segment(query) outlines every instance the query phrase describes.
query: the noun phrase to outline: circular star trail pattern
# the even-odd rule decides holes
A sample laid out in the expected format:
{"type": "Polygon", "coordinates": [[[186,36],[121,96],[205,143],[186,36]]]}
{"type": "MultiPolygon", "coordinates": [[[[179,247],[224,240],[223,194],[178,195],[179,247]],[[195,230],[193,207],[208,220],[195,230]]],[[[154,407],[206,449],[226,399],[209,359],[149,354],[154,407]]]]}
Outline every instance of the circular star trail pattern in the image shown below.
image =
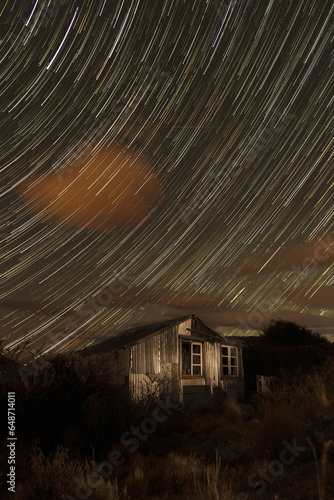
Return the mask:
{"type": "Polygon", "coordinates": [[[333,62],[333,3],[326,0],[171,0],[21,1],[3,2],[0,19],[1,197],[1,281],[0,298],[2,337],[7,348],[36,352],[76,349],[135,324],[153,322],[194,312],[222,333],[252,333],[272,317],[288,318],[327,333],[334,333],[333,256],[333,152],[332,148],[333,62]],[[117,146],[131,159],[117,165],[120,172],[146,162],[151,168],[137,173],[138,190],[160,179],[143,215],[133,202],[133,188],[126,195],[135,225],[109,223],[103,212],[118,206],[118,192],[129,188],[114,186],[104,193],[104,206],[97,209],[88,193],[95,183],[94,168],[99,177],[111,173],[101,160],[102,153],[117,146]],[[52,200],[45,186],[63,183],[52,200]],[[76,177],[85,185],[84,192],[69,187],[76,177]],[[70,201],[76,212],[65,209],[70,201]],[[27,188],[33,193],[27,204],[27,188]]]}

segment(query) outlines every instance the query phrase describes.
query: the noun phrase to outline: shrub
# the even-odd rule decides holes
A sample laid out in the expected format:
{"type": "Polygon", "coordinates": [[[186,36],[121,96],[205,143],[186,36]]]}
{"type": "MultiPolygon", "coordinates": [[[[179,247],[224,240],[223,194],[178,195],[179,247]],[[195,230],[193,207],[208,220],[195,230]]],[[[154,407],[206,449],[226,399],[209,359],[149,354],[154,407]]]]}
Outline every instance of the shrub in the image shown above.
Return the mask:
{"type": "Polygon", "coordinates": [[[280,344],[287,345],[331,345],[326,339],[306,328],[298,325],[290,321],[283,320],[271,320],[270,324],[263,330],[264,335],[280,344]]]}

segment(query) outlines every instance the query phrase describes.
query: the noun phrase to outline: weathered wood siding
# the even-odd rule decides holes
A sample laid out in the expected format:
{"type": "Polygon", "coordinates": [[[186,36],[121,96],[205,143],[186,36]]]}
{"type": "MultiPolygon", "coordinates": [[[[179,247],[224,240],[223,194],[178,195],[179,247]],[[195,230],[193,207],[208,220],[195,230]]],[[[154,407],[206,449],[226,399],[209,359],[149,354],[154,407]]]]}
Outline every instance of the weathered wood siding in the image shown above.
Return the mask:
{"type": "Polygon", "coordinates": [[[214,388],[220,385],[228,393],[243,394],[243,372],[242,349],[237,346],[239,372],[237,377],[222,377],[221,347],[224,343],[223,338],[221,343],[210,336],[206,340],[205,335],[211,336],[212,332],[192,316],[184,321],[147,338],[128,348],[115,351],[115,367],[131,387],[135,398],[141,398],[143,387],[154,377],[162,378],[168,374],[172,381],[173,387],[179,394],[180,401],[184,401],[184,394],[188,399],[198,393],[198,397],[206,399],[210,398],[214,388]],[[181,337],[188,337],[203,344],[203,371],[201,377],[190,377],[182,376],[181,355],[180,356],[181,337]]]}
{"type": "Polygon", "coordinates": [[[160,335],[156,335],[149,338],[131,347],[131,373],[136,374],[144,373],[156,374],[160,373],[160,343],[161,339],[160,335]]]}
{"type": "Polygon", "coordinates": [[[241,346],[236,349],[238,350],[238,354],[239,370],[239,376],[238,378],[243,381],[244,379],[244,375],[243,358],[243,354],[241,346]]]}
{"type": "Polygon", "coordinates": [[[205,342],[204,345],[204,371],[206,380],[209,385],[213,386],[217,386],[221,377],[220,374],[220,359],[221,345],[217,343],[205,342]]]}
{"type": "Polygon", "coordinates": [[[174,386],[178,384],[178,359],[179,355],[178,340],[178,330],[177,325],[152,336],[145,340],[129,348],[130,352],[130,358],[129,383],[132,389],[133,395],[136,399],[143,395],[143,389],[150,383],[150,379],[157,377],[169,377],[173,382],[174,386]]]}
{"type": "Polygon", "coordinates": [[[175,328],[178,329],[178,333],[179,335],[190,336],[191,334],[192,333],[188,330],[192,328],[193,318],[190,318],[176,326],[175,328]]]}
{"type": "Polygon", "coordinates": [[[194,332],[198,332],[204,334],[206,334],[210,333],[208,329],[200,322],[198,321],[194,318],[192,318],[191,325],[191,327],[190,327],[194,332]]]}

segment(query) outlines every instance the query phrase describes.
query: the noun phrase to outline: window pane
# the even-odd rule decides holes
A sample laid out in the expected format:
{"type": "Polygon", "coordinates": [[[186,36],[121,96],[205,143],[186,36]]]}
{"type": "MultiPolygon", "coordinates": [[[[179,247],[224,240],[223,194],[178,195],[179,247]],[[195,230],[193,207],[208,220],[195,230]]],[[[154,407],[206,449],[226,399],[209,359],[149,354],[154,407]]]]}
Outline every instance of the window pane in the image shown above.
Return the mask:
{"type": "Polygon", "coordinates": [[[193,364],[195,364],[200,365],[201,363],[201,356],[199,355],[193,355],[193,364]]]}
{"type": "Polygon", "coordinates": [[[222,352],[223,356],[228,356],[228,348],[226,347],[222,347],[222,352]]]}
{"type": "Polygon", "coordinates": [[[201,375],[201,366],[193,366],[193,375],[201,375]]]}
{"type": "Polygon", "coordinates": [[[223,375],[228,375],[228,367],[225,367],[224,365],[223,370],[223,375]]]}
{"type": "Polygon", "coordinates": [[[228,357],[223,357],[222,360],[222,362],[224,366],[228,366],[228,357]]]}
{"type": "Polygon", "coordinates": [[[231,358],[231,364],[232,366],[236,366],[237,364],[237,358],[231,358]]]}
{"type": "Polygon", "coordinates": [[[232,347],[231,346],[230,352],[231,350],[231,356],[236,356],[236,348],[232,347]]]}
{"type": "Polygon", "coordinates": [[[201,350],[201,346],[199,345],[195,345],[197,344],[193,345],[193,353],[200,354],[201,350]]]}
{"type": "Polygon", "coordinates": [[[188,342],[182,342],[182,374],[185,375],[190,375],[191,373],[191,344],[188,342]]]}
{"type": "Polygon", "coordinates": [[[231,375],[236,376],[237,374],[237,367],[232,367],[231,370],[231,375]]]}

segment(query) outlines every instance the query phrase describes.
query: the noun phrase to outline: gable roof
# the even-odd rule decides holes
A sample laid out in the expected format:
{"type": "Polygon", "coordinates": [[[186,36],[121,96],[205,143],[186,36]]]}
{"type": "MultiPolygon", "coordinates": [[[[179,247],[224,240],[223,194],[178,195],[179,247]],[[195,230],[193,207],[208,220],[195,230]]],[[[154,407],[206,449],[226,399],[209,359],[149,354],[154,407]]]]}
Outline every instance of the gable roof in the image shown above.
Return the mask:
{"type": "Polygon", "coordinates": [[[109,339],[102,341],[95,345],[90,346],[83,350],[87,354],[99,353],[121,349],[124,349],[140,342],[163,331],[181,323],[190,318],[194,318],[210,331],[209,335],[198,332],[193,332],[205,337],[209,337],[220,342],[226,343],[226,345],[234,345],[230,342],[213,330],[195,315],[190,315],[168,320],[162,322],[137,326],[131,328],[121,332],[109,339]]]}

